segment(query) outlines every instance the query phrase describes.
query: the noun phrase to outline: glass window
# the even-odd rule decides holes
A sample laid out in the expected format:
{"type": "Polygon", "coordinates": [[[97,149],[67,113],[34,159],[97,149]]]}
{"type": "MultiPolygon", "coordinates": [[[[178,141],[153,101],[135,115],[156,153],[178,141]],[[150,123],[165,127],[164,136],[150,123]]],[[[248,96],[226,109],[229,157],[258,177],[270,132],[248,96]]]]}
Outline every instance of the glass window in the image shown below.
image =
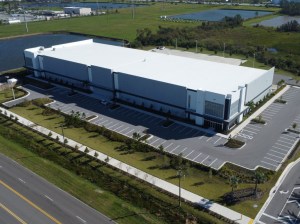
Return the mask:
{"type": "Polygon", "coordinates": [[[205,114],[210,115],[221,118],[223,118],[224,114],[223,115],[224,111],[224,105],[208,101],[205,101],[205,114]]]}

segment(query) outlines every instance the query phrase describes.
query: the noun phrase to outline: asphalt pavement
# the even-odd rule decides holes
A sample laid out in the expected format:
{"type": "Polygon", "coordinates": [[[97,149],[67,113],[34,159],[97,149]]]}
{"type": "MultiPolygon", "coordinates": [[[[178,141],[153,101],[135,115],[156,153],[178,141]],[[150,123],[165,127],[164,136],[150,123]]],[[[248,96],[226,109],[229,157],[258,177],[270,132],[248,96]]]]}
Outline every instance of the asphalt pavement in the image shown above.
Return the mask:
{"type": "Polygon", "coordinates": [[[300,162],[297,162],[287,174],[277,189],[273,192],[271,192],[270,198],[268,198],[272,200],[267,200],[266,204],[263,208],[258,215],[256,219],[256,223],[263,224],[276,224],[280,223],[291,224],[300,224],[300,172],[299,174],[300,166],[300,162]]]}
{"type": "Polygon", "coordinates": [[[27,224],[31,223],[38,224],[59,224],[63,223],[68,224],[103,224],[114,223],[110,219],[82,202],[33,173],[12,160],[1,154],[0,155],[0,223],[11,224],[18,223],[27,224]]]}

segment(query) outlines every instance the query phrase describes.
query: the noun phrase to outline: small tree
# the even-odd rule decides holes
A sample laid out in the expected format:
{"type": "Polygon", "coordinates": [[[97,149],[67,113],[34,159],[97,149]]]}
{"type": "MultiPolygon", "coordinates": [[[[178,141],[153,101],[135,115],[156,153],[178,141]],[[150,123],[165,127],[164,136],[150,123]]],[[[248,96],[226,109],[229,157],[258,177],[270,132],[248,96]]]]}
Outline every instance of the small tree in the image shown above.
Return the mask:
{"type": "Polygon", "coordinates": [[[56,137],[56,141],[59,141],[59,137],[57,135],[56,137]]]}
{"type": "Polygon", "coordinates": [[[232,194],[234,190],[234,189],[238,187],[239,181],[238,177],[237,177],[233,175],[233,177],[232,175],[229,179],[229,183],[232,189],[232,194]]]}
{"type": "Polygon", "coordinates": [[[66,138],[64,138],[64,144],[67,144],[68,143],[68,139],[66,138]]]}
{"type": "Polygon", "coordinates": [[[107,156],[104,161],[107,163],[109,162],[110,158],[107,156]]]}
{"type": "Polygon", "coordinates": [[[76,151],[77,149],[78,151],[79,147],[76,143],[75,148],[76,151]]]}
{"type": "Polygon", "coordinates": [[[293,123],[292,127],[295,131],[298,125],[297,124],[297,123],[293,123]]]}
{"type": "Polygon", "coordinates": [[[85,153],[89,153],[89,149],[86,147],[84,151],[85,153]]]}
{"type": "Polygon", "coordinates": [[[48,133],[48,137],[51,137],[52,136],[52,132],[51,131],[48,133]]]}
{"type": "Polygon", "coordinates": [[[163,145],[160,145],[159,148],[158,148],[160,153],[163,154],[164,150],[164,149],[163,145]]]}
{"type": "Polygon", "coordinates": [[[98,157],[99,154],[96,152],[94,154],[95,157],[98,157]]]}
{"type": "Polygon", "coordinates": [[[254,173],[255,187],[254,192],[257,197],[257,194],[258,184],[263,183],[265,180],[266,179],[264,173],[257,171],[254,173]]]}

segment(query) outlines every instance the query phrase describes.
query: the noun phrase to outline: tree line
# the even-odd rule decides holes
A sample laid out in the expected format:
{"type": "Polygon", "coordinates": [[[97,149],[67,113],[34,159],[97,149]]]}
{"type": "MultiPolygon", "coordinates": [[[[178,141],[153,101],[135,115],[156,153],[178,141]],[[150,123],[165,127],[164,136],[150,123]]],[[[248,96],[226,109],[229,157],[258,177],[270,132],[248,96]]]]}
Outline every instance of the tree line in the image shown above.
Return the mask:
{"type": "Polygon", "coordinates": [[[286,14],[292,16],[300,15],[300,2],[296,2],[292,0],[293,1],[282,0],[280,4],[281,8],[282,8],[281,13],[286,14]]]}

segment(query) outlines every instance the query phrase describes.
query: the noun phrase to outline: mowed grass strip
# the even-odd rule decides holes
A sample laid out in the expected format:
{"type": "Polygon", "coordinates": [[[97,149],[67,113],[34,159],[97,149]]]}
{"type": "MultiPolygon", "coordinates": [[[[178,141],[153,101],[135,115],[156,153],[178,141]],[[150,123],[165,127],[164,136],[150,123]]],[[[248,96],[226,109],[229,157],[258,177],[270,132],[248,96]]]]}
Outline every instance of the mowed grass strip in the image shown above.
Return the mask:
{"type": "Polygon", "coordinates": [[[48,160],[42,158],[24,148],[19,144],[13,142],[5,138],[0,135],[0,153],[2,153],[16,161],[20,164],[26,167],[55,185],[60,188],[71,194],[80,200],[108,216],[112,218],[125,217],[116,221],[125,224],[130,223],[136,224],[145,223],[164,223],[154,215],[148,213],[142,209],[134,206],[109,192],[104,190],[84,179],[48,160]],[[136,215],[129,215],[135,213],[136,215]]]}
{"type": "MultiPolygon", "coordinates": [[[[13,97],[12,89],[8,88],[10,89],[8,89],[1,91],[0,92],[0,103],[1,103],[15,99],[13,97]]],[[[21,97],[25,95],[25,92],[21,91],[17,89],[14,89],[15,98],[17,98],[21,97]]]]}
{"type": "MultiPolygon", "coordinates": [[[[64,131],[65,136],[75,140],[89,147],[104,153],[111,157],[115,158],[150,174],[165,180],[176,185],[178,185],[177,171],[173,169],[162,169],[156,168],[163,164],[169,164],[169,158],[162,156],[155,152],[150,152],[146,153],[142,152],[137,152],[130,154],[125,154],[122,152],[115,150],[115,147],[120,145],[122,143],[110,141],[96,133],[91,133],[86,131],[82,128],[66,128],[64,131]],[[155,156],[154,159],[148,160],[146,159],[152,157],[155,156]]],[[[208,173],[192,167],[184,178],[181,185],[185,189],[214,201],[218,201],[227,192],[231,191],[231,188],[227,180],[216,175],[210,177],[208,173]]],[[[43,109],[40,108],[33,105],[26,107],[15,107],[10,110],[38,124],[58,133],[62,133],[60,126],[63,121],[63,117],[57,115],[49,116],[45,116],[41,115],[43,109]]],[[[229,207],[250,217],[254,218],[268,196],[268,193],[277,179],[277,174],[271,180],[258,186],[266,193],[261,200],[253,201],[246,201],[229,207]],[[258,207],[252,207],[255,203],[258,207]]],[[[254,187],[254,184],[248,184],[242,183],[237,187],[240,189],[245,188],[254,187]]]]}
{"type": "MultiPolygon", "coordinates": [[[[108,166],[102,165],[95,161],[91,161],[89,157],[82,157],[79,159],[74,159],[81,153],[73,152],[70,149],[64,148],[60,145],[30,130],[0,116],[0,131],[7,133],[9,137],[4,138],[0,134],[0,152],[10,157],[19,163],[30,169],[34,172],[45,178],[84,202],[102,212],[110,217],[118,223],[166,223],[159,218],[161,214],[151,213],[147,210],[135,207],[123,200],[116,197],[110,193],[89,182],[77,175],[74,175],[75,171],[70,171],[61,167],[54,162],[58,159],[53,157],[46,151],[42,151],[43,159],[32,152],[32,149],[28,149],[29,146],[23,147],[23,141],[14,139],[12,129],[23,136],[27,136],[32,141],[48,147],[50,151],[56,151],[61,157],[70,158],[68,163],[65,159],[64,166],[69,167],[73,161],[78,160],[74,163],[88,159],[89,165],[80,164],[83,166],[92,166],[91,173],[95,168],[100,170],[99,176],[102,172],[114,179],[126,184],[126,186],[132,186],[143,191],[146,195],[150,196],[149,200],[156,198],[167,203],[176,214],[178,199],[167,195],[159,191],[147,184],[139,181],[113,169],[108,166]],[[63,152],[69,153],[62,155],[63,152]]],[[[209,223],[220,224],[225,222],[212,216],[206,212],[196,209],[189,205],[182,203],[183,210],[189,214],[196,217],[205,223],[209,223]]],[[[62,161],[57,161],[60,165],[62,161]]]]}

